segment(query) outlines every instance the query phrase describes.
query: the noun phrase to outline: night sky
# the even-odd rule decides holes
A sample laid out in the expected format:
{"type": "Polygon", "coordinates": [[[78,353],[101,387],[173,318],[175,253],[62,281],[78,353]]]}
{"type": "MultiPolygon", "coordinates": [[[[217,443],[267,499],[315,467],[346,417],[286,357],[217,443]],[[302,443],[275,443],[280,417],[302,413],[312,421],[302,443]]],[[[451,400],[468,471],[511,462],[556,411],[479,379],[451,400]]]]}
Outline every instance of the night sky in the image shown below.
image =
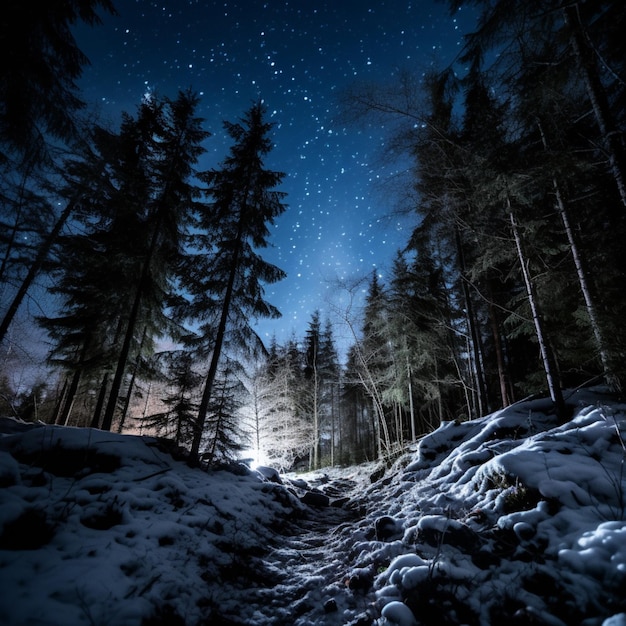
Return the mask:
{"type": "Polygon", "coordinates": [[[283,312],[282,319],[260,323],[257,328],[265,340],[273,334],[282,342],[294,331],[301,338],[314,309],[320,309],[324,318],[341,298],[335,283],[369,275],[375,267],[384,279],[397,250],[406,243],[412,219],[392,216],[397,200],[382,182],[404,166],[400,163],[382,164],[381,153],[387,134],[382,126],[353,126],[340,121],[339,94],[358,81],[389,83],[403,70],[420,73],[434,64],[439,68],[452,62],[462,48],[462,34],[472,30],[469,12],[462,10],[451,18],[444,3],[427,0],[303,0],[177,1],[117,0],[118,17],[106,17],[103,26],[77,28],[75,33],[79,46],[90,60],[79,83],[85,100],[97,108],[103,118],[117,125],[120,111],[134,113],[143,95],[149,91],[174,98],[180,89],[191,88],[202,97],[198,114],[205,119],[205,129],[214,134],[206,143],[207,153],[199,164],[199,170],[217,166],[227,153],[229,144],[222,132],[222,120],[236,121],[260,97],[264,102],[274,127],[275,148],[266,160],[266,167],[287,173],[280,190],[287,192],[288,210],[278,219],[264,257],[287,272],[287,279],[266,289],[266,298],[283,312]]]}

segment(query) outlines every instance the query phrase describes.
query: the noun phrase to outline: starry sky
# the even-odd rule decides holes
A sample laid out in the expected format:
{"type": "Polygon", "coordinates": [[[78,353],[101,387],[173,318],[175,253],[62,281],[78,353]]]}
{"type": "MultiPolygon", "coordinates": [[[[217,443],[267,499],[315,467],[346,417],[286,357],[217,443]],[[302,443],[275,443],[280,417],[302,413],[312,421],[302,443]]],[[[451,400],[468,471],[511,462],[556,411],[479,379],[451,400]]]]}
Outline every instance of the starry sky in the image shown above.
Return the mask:
{"type": "Polygon", "coordinates": [[[84,100],[97,108],[102,118],[116,125],[121,111],[134,112],[143,95],[149,92],[175,98],[179,89],[191,88],[202,97],[198,114],[205,119],[205,129],[211,132],[199,170],[215,167],[227,154],[229,143],[222,131],[222,120],[236,121],[258,98],[264,100],[273,129],[275,147],[266,160],[266,167],[287,173],[280,189],[286,192],[288,208],[272,229],[271,246],[262,256],[288,273],[287,279],[266,288],[267,299],[282,311],[282,319],[261,322],[255,327],[266,341],[273,335],[283,342],[294,332],[302,338],[313,311],[320,308],[323,318],[345,305],[345,294],[338,290],[337,280],[351,281],[371,274],[374,268],[384,277],[397,250],[405,244],[414,218],[394,214],[396,200],[384,182],[408,165],[399,162],[387,163],[380,159],[388,133],[383,124],[353,125],[341,121],[340,94],[358,82],[390,83],[405,69],[418,74],[432,66],[442,67],[454,61],[462,46],[462,34],[472,30],[471,13],[465,9],[450,17],[445,3],[428,0],[210,0],[116,0],[117,16],[105,16],[103,26],[75,28],[77,43],[90,60],[79,83],[84,100]]]}

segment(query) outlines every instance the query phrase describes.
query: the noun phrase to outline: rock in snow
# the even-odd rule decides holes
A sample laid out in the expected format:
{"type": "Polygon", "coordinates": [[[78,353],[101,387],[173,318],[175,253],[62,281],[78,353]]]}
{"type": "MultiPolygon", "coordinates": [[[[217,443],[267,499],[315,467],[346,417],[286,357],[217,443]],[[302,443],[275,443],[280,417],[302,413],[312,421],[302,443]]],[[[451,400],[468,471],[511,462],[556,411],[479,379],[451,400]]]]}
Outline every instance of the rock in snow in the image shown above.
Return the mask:
{"type": "Polygon", "coordinates": [[[417,622],[411,610],[406,605],[401,602],[393,601],[383,606],[382,613],[383,618],[387,620],[388,623],[394,626],[417,626],[417,622]]]}

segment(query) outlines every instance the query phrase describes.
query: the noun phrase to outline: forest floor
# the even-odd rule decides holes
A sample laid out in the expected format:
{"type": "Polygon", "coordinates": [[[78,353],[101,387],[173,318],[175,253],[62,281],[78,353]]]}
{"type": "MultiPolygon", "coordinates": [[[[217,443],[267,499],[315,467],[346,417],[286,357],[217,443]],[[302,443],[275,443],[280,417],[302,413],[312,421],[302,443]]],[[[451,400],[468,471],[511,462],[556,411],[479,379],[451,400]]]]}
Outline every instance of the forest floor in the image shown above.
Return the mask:
{"type": "MultiPolygon", "coordinates": [[[[256,607],[253,619],[266,624],[290,624],[303,626],[314,623],[345,623],[342,614],[364,608],[365,596],[355,596],[348,586],[346,572],[349,565],[345,547],[345,532],[349,531],[360,518],[359,511],[349,506],[311,507],[305,518],[295,523],[284,538],[264,557],[261,565],[262,579],[254,587],[245,589],[250,605],[256,607]]],[[[358,484],[350,479],[329,480],[324,486],[327,494],[330,490],[340,499],[353,495],[358,484]]]]}
{"type": "Polygon", "coordinates": [[[548,398],[532,398],[470,422],[445,422],[387,467],[371,464],[282,477],[274,471],[252,471],[240,465],[208,470],[189,466],[183,459],[173,458],[164,442],[153,438],[0,419],[0,623],[7,626],[233,626],[528,626],[626,626],[626,403],[601,389],[571,391],[566,395],[570,416],[557,416],[548,398]]]}

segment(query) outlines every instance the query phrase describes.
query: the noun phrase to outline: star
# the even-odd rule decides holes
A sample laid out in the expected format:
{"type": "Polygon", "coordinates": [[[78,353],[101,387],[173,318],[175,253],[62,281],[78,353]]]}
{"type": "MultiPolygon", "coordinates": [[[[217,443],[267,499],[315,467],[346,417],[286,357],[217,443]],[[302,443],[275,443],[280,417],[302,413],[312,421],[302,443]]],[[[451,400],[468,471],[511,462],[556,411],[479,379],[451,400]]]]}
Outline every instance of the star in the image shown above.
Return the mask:
{"type": "Polygon", "coordinates": [[[102,116],[115,121],[123,111],[133,112],[141,99],[156,93],[174,98],[178,90],[191,88],[203,95],[199,112],[212,136],[206,143],[207,152],[198,169],[216,167],[229,147],[221,129],[223,120],[235,121],[260,96],[267,105],[274,128],[274,150],[267,156],[267,167],[287,173],[280,190],[287,192],[288,209],[274,227],[271,245],[264,256],[287,272],[287,278],[272,288],[272,302],[285,315],[283,322],[264,321],[259,324],[260,334],[271,335],[280,327],[285,335],[303,334],[308,315],[324,303],[330,273],[343,278],[368,274],[372,267],[388,268],[398,248],[404,245],[412,224],[409,217],[401,227],[387,218],[397,201],[383,184],[400,166],[380,161],[388,133],[384,126],[361,128],[337,122],[341,115],[339,94],[357,80],[387,84],[403,69],[419,73],[436,61],[449,64],[458,52],[461,32],[466,32],[470,13],[465,11],[449,16],[443,3],[360,0],[307,2],[268,0],[262,3],[194,0],[186,3],[137,1],[120,3],[118,17],[107,17],[98,28],[78,27],[75,34],[79,45],[90,61],[80,84],[87,100],[98,103],[102,116]]]}

